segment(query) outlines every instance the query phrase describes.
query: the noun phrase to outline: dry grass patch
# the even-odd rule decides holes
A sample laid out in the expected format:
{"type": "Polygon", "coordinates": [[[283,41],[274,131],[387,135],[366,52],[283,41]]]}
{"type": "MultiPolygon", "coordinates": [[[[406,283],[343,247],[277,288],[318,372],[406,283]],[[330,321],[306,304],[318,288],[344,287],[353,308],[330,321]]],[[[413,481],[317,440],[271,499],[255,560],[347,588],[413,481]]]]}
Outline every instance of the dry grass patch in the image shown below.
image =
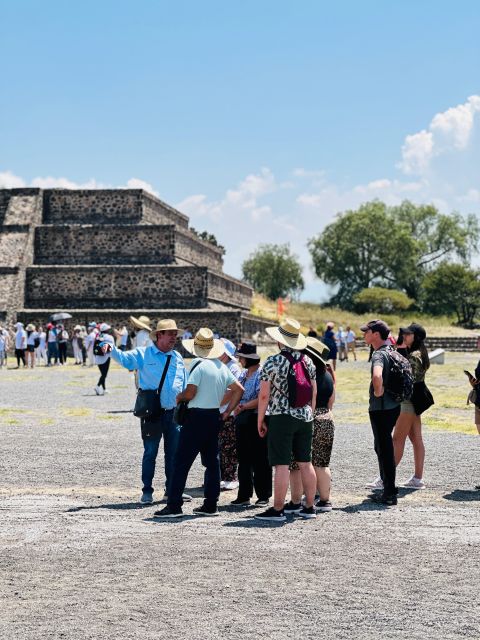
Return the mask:
{"type": "MultiPolygon", "coordinates": [[[[355,332],[359,333],[360,326],[372,318],[372,314],[359,315],[333,307],[322,307],[321,305],[307,302],[302,303],[292,302],[286,306],[286,315],[296,318],[302,325],[303,330],[308,331],[309,326],[313,326],[322,333],[327,322],[332,321],[338,326],[350,325],[355,332]]],[[[382,318],[391,326],[393,331],[397,332],[399,327],[409,323],[414,320],[425,326],[428,335],[435,336],[460,336],[477,335],[478,331],[465,329],[454,325],[455,319],[451,317],[443,316],[438,317],[413,312],[400,315],[393,315],[383,314],[382,318]]],[[[256,292],[253,297],[251,313],[277,322],[276,303],[267,299],[256,292]]]]}
{"type": "Polygon", "coordinates": [[[73,408],[62,409],[62,414],[68,417],[87,417],[91,415],[93,411],[89,408],[83,407],[71,407],[73,408]]]}

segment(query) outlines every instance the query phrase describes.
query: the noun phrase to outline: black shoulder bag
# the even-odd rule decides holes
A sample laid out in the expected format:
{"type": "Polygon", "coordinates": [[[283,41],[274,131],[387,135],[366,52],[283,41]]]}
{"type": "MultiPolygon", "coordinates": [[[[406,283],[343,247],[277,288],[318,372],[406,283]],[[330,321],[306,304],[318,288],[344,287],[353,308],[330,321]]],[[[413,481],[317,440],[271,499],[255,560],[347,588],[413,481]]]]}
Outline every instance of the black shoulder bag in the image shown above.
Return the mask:
{"type": "MultiPolygon", "coordinates": [[[[174,422],[178,425],[183,425],[186,420],[188,414],[188,410],[189,410],[187,401],[182,401],[177,404],[175,409],[173,418],[174,422]]],[[[190,370],[189,374],[193,372],[193,370],[202,362],[198,361],[190,370]]]]}
{"type": "Polygon", "coordinates": [[[140,388],[138,390],[133,414],[139,418],[151,418],[158,417],[163,411],[160,402],[160,396],[172,355],[168,355],[158,388],[154,390],[144,390],[140,388]]]}

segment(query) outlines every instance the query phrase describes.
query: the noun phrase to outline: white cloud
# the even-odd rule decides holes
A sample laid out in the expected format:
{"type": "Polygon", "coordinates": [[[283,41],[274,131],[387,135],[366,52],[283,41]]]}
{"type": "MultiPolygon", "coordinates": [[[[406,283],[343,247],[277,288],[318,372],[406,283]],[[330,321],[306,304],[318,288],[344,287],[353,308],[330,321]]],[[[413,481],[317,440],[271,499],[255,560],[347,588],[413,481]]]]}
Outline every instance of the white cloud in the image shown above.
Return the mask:
{"type": "Polygon", "coordinates": [[[48,176],[46,177],[36,177],[31,182],[31,186],[33,187],[45,189],[55,188],[72,189],[96,189],[109,188],[108,186],[98,182],[93,178],[83,183],[77,183],[64,177],[56,177],[48,176]]]}
{"type": "Polygon", "coordinates": [[[10,171],[6,171],[4,172],[0,172],[0,188],[21,188],[26,186],[26,182],[21,177],[17,176],[10,171]]]}
{"type": "MultiPolygon", "coordinates": [[[[32,179],[29,185],[25,179],[24,179],[7,170],[4,173],[0,172],[0,188],[23,188],[28,186],[36,188],[47,189],[55,188],[74,189],[105,189],[114,188],[113,185],[100,182],[93,178],[85,182],[76,182],[65,177],[57,177],[49,176],[43,177],[39,176],[32,179]]],[[[130,178],[125,185],[120,185],[115,188],[138,189],[143,189],[157,196],[159,195],[150,183],[137,178],[130,178]]]]}
{"type": "Polygon", "coordinates": [[[135,178],[130,178],[127,182],[125,187],[121,187],[119,188],[138,189],[142,189],[158,197],[159,197],[159,193],[155,190],[151,184],[141,179],[135,178]]]}
{"type": "Polygon", "coordinates": [[[464,103],[448,109],[435,115],[429,125],[428,129],[406,136],[402,149],[402,161],[397,165],[405,174],[423,174],[429,169],[432,158],[449,152],[462,150],[466,148],[471,140],[476,114],[480,112],[480,95],[473,95],[464,103]]]}

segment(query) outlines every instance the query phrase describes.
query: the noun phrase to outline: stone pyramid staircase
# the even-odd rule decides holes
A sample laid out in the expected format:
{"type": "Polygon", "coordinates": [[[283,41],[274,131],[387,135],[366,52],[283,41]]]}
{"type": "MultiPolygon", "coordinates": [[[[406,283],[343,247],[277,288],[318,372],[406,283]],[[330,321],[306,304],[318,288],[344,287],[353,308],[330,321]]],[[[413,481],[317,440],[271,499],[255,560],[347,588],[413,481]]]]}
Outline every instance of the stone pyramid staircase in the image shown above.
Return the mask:
{"type": "Polygon", "coordinates": [[[66,311],[72,314],[74,323],[83,324],[91,320],[124,323],[129,315],[147,314],[154,320],[173,316],[179,325],[195,330],[204,324],[237,341],[262,329],[269,324],[249,314],[252,291],[245,283],[223,274],[223,249],[200,238],[188,225],[188,217],[143,190],[69,190],[12,189],[0,191],[0,318],[44,324],[53,311],[66,311]]]}

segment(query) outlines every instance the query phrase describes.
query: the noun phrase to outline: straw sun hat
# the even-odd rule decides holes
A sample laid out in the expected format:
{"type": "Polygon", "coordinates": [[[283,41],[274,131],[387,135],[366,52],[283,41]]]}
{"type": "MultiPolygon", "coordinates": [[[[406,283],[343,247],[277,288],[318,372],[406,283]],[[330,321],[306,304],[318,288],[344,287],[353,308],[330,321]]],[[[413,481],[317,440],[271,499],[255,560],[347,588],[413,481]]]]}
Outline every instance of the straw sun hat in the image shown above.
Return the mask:
{"type": "Polygon", "coordinates": [[[151,331],[151,321],[147,316],[141,315],[138,319],[133,316],[130,316],[129,319],[130,323],[137,329],[144,329],[148,331],[151,331]]]}
{"type": "Polygon", "coordinates": [[[169,319],[164,319],[157,322],[157,327],[153,330],[151,330],[149,335],[152,341],[156,341],[157,337],[157,333],[163,331],[169,331],[173,330],[177,331],[177,335],[184,332],[184,330],[177,327],[175,320],[169,319]]]}
{"type": "Polygon", "coordinates": [[[304,350],[307,346],[307,341],[305,336],[300,331],[300,323],[296,320],[292,318],[285,318],[279,327],[269,327],[265,329],[266,333],[277,342],[296,350],[304,350]]]}
{"type": "Polygon", "coordinates": [[[182,340],[183,347],[189,352],[201,358],[210,359],[215,359],[220,357],[225,351],[225,346],[221,339],[214,339],[212,330],[208,328],[200,328],[193,339],[186,339],[182,340]]]}
{"type": "Polygon", "coordinates": [[[306,338],[307,342],[307,346],[305,350],[308,356],[310,356],[314,361],[319,360],[326,365],[330,354],[330,349],[323,343],[319,340],[315,338],[307,336],[306,338]]]}

